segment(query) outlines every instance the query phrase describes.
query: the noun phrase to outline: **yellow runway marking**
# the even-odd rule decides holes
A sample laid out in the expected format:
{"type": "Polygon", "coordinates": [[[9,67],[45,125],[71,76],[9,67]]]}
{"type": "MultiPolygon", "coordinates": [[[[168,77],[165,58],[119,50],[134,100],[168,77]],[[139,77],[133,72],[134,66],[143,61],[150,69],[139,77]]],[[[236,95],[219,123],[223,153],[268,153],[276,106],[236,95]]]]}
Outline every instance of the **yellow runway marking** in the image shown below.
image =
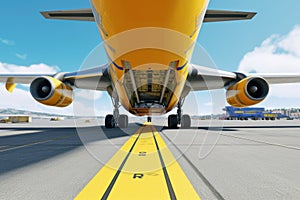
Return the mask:
{"type": "Polygon", "coordinates": [[[75,199],[77,200],[110,199],[132,199],[200,199],[198,195],[172,154],[155,128],[149,124],[146,124],[138,130],[136,134],[131,137],[102,169],[96,175],[79,194],[75,199]]]}

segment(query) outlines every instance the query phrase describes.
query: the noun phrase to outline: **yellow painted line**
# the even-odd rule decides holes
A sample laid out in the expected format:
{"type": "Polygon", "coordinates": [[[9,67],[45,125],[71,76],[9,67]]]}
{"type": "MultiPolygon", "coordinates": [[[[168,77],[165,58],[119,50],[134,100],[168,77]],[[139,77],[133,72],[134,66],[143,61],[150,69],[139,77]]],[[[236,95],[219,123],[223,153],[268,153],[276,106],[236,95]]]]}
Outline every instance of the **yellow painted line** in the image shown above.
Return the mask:
{"type": "Polygon", "coordinates": [[[170,151],[159,134],[150,123],[146,123],[135,135],[130,138],[112,158],[96,175],[79,194],[75,199],[77,200],[110,199],[114,200],[123,199],[131,199],[129,200],[139,199],[200,199],[193,187],[170,151]],[[164,160],[168,161],[169,165],[165,162],[164,160]],[[161,151],[157,151],[158,147],[161,151]]]}
{"type": "Polygon", "coordinates": [[[177,199],[200,199],[200,198],[194,189],[194,188],[188,179],[180,166],[169,149],[166,145],[162,138],[157,131],[156,133],[155,131],[155,136],[159,145],[161,153],[165,162],[166,167],[177,199]]]}
{"type": "Polygon", "coordinates": [[[164,199],[170,199],[170,197],[166,183],[160,160],[158,155],[152,133],[151,127],[147,126],[144,130],[135,147],[130,157],[126,163],[122,172],[117,181],[110,195],[109,194],[109,199],[164,199]]]}
{"type": "Polygon", "coordinates": [[[138,136],[137,133],[130,138],[129,139],[121,148],[96,175],[88,184],[78,195],[75,199],[79,200],[84,200],[101,199],[114,177],[123,161],[134,143],[138,136]]]}

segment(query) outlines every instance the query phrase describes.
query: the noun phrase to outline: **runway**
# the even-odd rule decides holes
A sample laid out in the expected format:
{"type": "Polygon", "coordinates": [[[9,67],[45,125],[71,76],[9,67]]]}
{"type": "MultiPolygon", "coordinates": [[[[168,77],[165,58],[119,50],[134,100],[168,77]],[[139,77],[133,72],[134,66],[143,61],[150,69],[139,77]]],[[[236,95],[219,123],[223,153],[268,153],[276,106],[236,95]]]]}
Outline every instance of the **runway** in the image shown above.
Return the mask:
{"type": "MultiPolygon", "coordinates": [[[[131,152],[135,157],[129,156],[114,185],[107,199],[121,199],[110,195],[115,192],[124,199],[135,199],[136,195],[130,193],[131,188],[139,187],[140,195],[145,195],[144,199],[153,199],[161,191],[161,199],[172,199],[168,189],[164,170],[168,174],[176,199],[192,199],[179,196],[184,191],[187,195],[195,192],[196,196],[192,198],[211,199],[299,199],[300,193],[300,121],[296,120],[292,121],[197,121],[193,122],[194,128],[170,130],[163,126],[164,122],[153,121],[153,130],[148,128],[136,143],[131,152]],[[153,171],[157,172],[157,179],[144,179],[147,183],[131,186],[137,183],[126,180],[126,173],[132,178],[132,168],[149,173],[153,171]],[[135,161],[144,145],[148,146],[146,152],[154,151],[151,163],[145,164],[138,164],[145,161],[135,161]],[[170,152],[171,157],[166,156],[164,150],[155,151],[155,136],[158,146],[170,152]],[[175,186],[182,181],[190,190],[175,186]],[[171,168],[174,163],[179,165],[173,173],[171,168]],[[161,157],[165,163],[166,171],[162,168],[161,157]],[[176,179],[176,175],[180,174],[181,179],[176,179]],[[150,181],[158,181],[154,184],[150,181]]],[[[106,191],[105,178],[100,172],[107,166],[114,171],[112,176],[105,173],[109,185],[132,146],[143,124],[141,121],[132,121],[127,129],[107,129],[98,126],[92,121],[88,123],[76,123],[80,128],[74,128],[75,122],[66,120],[61,122],[33,121],[31,125],[11,124],[0,124],[0,199],[75,199],[85,199],[80,197],[89,186],[92,180],[96,180],[96,187],[91,190],[92,194],[98,194],[97,199],[103,198],[102,190],[106,191]],[[122,157],[116,165],[108,163],[118,154],[122,157]],[[100,174],[100,179],[95,178],[100,174]]],[[[137,177],[138,181],[143,180],[137,177]]]]}

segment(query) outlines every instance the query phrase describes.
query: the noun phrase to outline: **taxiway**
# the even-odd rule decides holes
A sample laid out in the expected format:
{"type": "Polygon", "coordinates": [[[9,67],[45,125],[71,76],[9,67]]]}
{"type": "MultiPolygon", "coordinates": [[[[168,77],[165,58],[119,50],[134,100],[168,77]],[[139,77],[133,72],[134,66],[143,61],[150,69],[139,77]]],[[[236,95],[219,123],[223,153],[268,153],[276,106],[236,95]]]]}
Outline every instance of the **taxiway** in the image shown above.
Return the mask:
{"type": "MultiPolygon", "coordinates": [[[[298,199],[300,195],[300,120],[291,121],[194,121],[195,128],[170,130],[163,126],[164,122],[159,122],[154,120],[153,124],[157,132],[174,156],[173,161],[179,164],[187,179],[201,199],[298,199]]],[[[73,199],[78,196],[91,181],[120,149],[139,130],[143,123],[140,121],[131,123],[127,129],[105,129],[92,120],[86,121],[77,121],[78,128],[74,128],[75,124],[71,119],[59,122],[53,122],[38,120],[29,125],[0,124],[0,199],[73,199]]],[[[156,185],[144,187],[148,191],[157,190],[156,185]]],[[[134,194],[129,198],[123,195],[124,199],[134,199],[134,194]]]]}

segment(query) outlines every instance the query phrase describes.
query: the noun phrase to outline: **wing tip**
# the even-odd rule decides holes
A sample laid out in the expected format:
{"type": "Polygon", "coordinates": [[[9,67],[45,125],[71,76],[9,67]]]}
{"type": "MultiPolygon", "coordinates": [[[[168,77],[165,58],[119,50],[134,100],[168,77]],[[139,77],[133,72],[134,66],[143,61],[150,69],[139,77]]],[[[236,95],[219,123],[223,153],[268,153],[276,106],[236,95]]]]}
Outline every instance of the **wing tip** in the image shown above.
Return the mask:
{"type": "Polygon", "coordinates": [[[50,18],[49,13],[50,12],[45,11],[41,11],[40,13],[44,18],[49,19],[50,18]]]}
{"type": "Polygon", "coordinates": [[[253,19],[257,14],[257,12],[250,12],[238,11],[220,10],[207,10],[205,17],[204,22],[215,22],[230,21],[249,20],[253,19]]]}

